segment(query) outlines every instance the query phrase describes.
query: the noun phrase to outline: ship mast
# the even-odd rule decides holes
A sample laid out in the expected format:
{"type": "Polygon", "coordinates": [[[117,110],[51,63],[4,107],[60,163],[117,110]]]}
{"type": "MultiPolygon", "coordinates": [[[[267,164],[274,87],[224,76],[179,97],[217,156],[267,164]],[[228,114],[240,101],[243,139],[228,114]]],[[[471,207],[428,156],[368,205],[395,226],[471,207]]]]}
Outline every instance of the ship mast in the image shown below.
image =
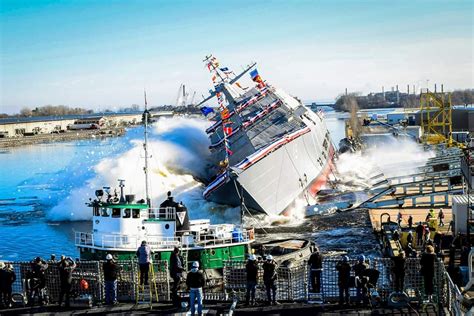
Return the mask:
{"type": "Polygon", "coordinates": [[[148,128],[149,112],[147,106],[146,89],[144,92],[144,96],[145,110],[143,115],[144,119],[144,143],[143,145],[145,153],[145,165],[143,169],[145,174],[145,183],[146,197],[146,201],[149,207],[151,207],[151,201],[149,193],[149,187],[148,166],[148,157],[149,159],[148,152],[148,128]]]}

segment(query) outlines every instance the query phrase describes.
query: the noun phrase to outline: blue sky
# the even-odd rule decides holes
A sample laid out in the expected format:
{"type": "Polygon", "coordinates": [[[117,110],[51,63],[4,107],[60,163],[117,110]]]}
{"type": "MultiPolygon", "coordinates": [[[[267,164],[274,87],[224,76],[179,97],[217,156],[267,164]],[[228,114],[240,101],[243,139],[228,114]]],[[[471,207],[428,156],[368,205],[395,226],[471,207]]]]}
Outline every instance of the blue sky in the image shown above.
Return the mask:
{"type": "Polygon", "coordinates": [[[102,1],[0,0],[0,29],[1,61],[0,112],[14,113],[27,106],[31,107],[49,104],[63,104],[98,109],[113,108],[142,103],[142,90],[146,87],[150,105],[174,104],[180,83],[184,83],[200,97],[211,87],[210,77],[201,60],[206,54],[213,53],[228,67],[236,70],[255,60],[263,78],[306,101],[333,99],[347,87],[349,91],[367,92],[380,90],[383,84],[387,89],[397,84],[405,90],[407,84],[423,87],[444,82],[446,89],[473,88],[473,45],[474,11],[472,1],[235,1],[102,1]]]}

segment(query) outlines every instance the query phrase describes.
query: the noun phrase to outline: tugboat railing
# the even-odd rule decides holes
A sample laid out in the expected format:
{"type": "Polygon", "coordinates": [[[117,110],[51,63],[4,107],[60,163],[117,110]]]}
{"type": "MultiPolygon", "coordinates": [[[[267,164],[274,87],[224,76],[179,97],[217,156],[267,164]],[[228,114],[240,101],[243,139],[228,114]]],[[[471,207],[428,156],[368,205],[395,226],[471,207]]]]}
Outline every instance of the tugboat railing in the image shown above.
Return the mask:
{"type": "Polygon", "coordinates": [[[75,242],[76,246],[94,247],[104,249],[115,249],[134,250],[139,247],[142,241],[145,239],[153,250],[164,249],[171,249],[177,246],[183,248],[209,247],[230,244],[235,244],[252,242],[254,239],[254,233],[253,229],[239,231],[229,232],[220,236],[193,231],[187,231],[179,232],[181,236],[170,237],[159,235],[136,236],[123,234],[99,234],[80,232],[75,232],[75,242]]]}

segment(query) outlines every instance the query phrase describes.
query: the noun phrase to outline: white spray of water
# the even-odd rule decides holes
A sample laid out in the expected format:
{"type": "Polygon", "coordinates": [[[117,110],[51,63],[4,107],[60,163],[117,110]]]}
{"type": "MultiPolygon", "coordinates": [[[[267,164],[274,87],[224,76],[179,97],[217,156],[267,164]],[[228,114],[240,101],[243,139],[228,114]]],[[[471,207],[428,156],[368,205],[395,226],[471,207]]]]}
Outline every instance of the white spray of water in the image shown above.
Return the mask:
{"type": "MultiPolygon", "coordinates": [[[[175,118],[161,119],[154,125],[149,144],[149,152],[151,156],[149,160],[150,180],[150,194],[154,205],[158,205],[165,197],[167,191],[174,191],[176,200],[184,202],[188,207],[192,219],[201,218],[209,218],[216,223],[226,220],[234,222],[239,219],[239,212],[234,209],[224,207],[205,201],[202,196],[204,186],[195,177],[204,177],[209,156],[208,149],[209,141],[205,131],[210,122],[200,119],[179,117],[175,118]]],[[[91,220],[91,211],[85,204],[93,195],[95,190],[104,186],[117,187],[117,179],[126,179],[125,194],[134,193],[138,199],[145,198],[145,185],[143,169],[144,157],[142,142],[138,140],[133,140],[131,149],[126,152],[115,157],[109,157],[101,161],[94,168],[95,176],[87,182],[85,186],[74,190],[63,200],[48,213],[48,220],[60,221],[91,220]]]]}
{"type": "Polygon", "coordinates": [[[387,141],[368,148],[365,152],[347,153],[340,155],[336,164],[339,175],[345,180],[352,180],[358,182],[362,185],[370,186],[370,178],[378,174],[382,173],[387,177],[416,173],[419,167],[425,165],[428,159],[434,156],[434,153],[430,151],[424,151],[422,147],[417,143],[408,139],[398,139],[391,136],[387,141]]]}

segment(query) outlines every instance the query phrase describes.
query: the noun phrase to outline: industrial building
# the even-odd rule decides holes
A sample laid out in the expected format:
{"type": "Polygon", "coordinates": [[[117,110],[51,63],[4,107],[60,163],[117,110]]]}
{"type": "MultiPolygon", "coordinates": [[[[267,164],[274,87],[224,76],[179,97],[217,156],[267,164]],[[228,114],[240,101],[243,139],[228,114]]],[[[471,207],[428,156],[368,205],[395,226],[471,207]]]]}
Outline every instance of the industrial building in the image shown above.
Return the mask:
{"type": "MultiPolygon", "coordinates": [[[[72,115],[58,116],[36,117],[15,117],[0,119],[0,138],[24,136],[42,134],[60,133],[72,129],[78,129],[70,127],[82,125],[86,130],[88,124],[96,126],[100,126],[100,128],[111,128],[139,124],[142,119],[142,112],[128,112],[126,113],[98,113],[86,115],[72,115]]],[[[152,116],[166,116],[173,115],[173,112],[164,112],[152,113],[152,116]]]]}

